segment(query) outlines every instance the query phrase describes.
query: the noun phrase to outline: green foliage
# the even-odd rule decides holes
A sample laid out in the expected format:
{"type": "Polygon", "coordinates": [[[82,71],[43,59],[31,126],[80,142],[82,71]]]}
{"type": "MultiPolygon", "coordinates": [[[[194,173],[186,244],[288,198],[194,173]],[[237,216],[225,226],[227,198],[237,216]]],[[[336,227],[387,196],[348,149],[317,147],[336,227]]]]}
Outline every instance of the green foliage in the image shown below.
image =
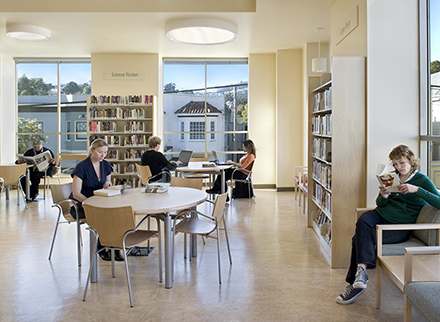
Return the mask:
{"type": "Polygon", "coordinates": [[[437,60],[430,63],[430,74],[434,74],[438,72],[440,72],[440,61],[437,60]]]}
{"type": "Polygon", "coordinates": [[[172,92],[177,91],[177,87],[175,83],[169,83],[164,85],[164,93],[168,92],[172,92]]]}
{"type": "MultiPolygon", "coordinates": [[[[248,95],[247,91],[243,92],[242,93],[241,91],[236,93],[236,106],[243,105],[247,104],[248,96],[248,95]]],[[[224,93],[225,101],[226,102],[230,101],[231,103],[233,100],[233,91],[231,91],[229,90],[228,92],[224,93]]]]}
{"type": "Polygon", "coordinates": [[[76,82],[72,81],[71,81],[62,89],[62,93],[67,94],[78,94],[81,92],[81,88],[76,82]]]}
{"type": "Polygon", "coordinates": [[[40,125],[37,121],[37,119],[27,119],[19,117],[18,121],[18,133],[32,133],[28,135],[18,135],[18,153],[23,154],[31,147],[34,140],[40,140],[43,142],[47,142],[48,136],[43,135],[37,133],[44,133],[40,125]]]}
{"type": "Polygon", "coordinates": [[[81,94],[86,95],[90,95],[91,93],[91,85],[87,84],[89,83],[83,83],[85,84],[81,85],[81,94]]]}
{"type": "Polygon", "coordinates": [[[244,108],[240,115],[238,116],[243,118],[240,122],[240,124],[243,124],[248,123],[248,104],[245,104],[244,108]]]}
{"type": "Polygon", "coordinates": [[[38,96],[49,95],[50,90],[55,87],[50,83],[45,83],[42,78],[33,78],[29,79],[24,73],[23,76],[18,79],[18,95],[36,95],[38,96]]]}

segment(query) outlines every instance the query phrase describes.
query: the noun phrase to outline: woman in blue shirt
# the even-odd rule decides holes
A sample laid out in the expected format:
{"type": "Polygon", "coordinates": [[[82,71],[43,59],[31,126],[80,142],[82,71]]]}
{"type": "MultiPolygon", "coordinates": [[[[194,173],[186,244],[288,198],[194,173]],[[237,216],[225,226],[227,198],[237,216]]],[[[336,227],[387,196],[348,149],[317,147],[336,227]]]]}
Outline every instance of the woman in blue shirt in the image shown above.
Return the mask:
{"type": "MultiPolygon", "coordinates": [[[[71,175],[73,179],[72,190],[70,197],[78,202],[77,206],[79,218],[86,218],[81,203],[89,197],[93,196],[93,192],[98,189],[107,188],[112,185],[111,180],[112,167],[108,161],[104,160],[108,151],[108,145],[106,141],[102,139],[96,139],[91,143],[90,150],[90,155],[84,160],[77,164],[71,175]]],[[[105,260],[110,260],[110,251],[101,251],[100,254],[101,258],[105,260]]],[[[115,260],[124,260],[119,251],[115,251],[115,260]]],[[[71,213],[74,218],[76,218],[76,213],[73,206],[71,208],[71,213]]],[[[98,240],[98,249],[102,247],[98,240]]]]}

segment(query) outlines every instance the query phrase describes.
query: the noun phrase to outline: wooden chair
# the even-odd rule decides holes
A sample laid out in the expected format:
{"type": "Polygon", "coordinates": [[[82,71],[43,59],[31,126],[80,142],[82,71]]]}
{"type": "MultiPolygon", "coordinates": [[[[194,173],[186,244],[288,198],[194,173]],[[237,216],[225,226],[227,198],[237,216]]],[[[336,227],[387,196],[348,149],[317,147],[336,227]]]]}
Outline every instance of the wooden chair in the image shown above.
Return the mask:
{"type": "MultiPolygon", "coordinates": [[[[95,243],[95,252],[89,271],[84,294],[83,301],[86,300],[87,291],[92,272],[92,268],[95,263],[98,251],[96,249],[98,238],[105,249],[110,249],[112,261],[112,276],[115,277],[115,269],[114,250],[120,250],[124,252],[152,238],[158,236],[159,260],[159,281],[162,281],[161,250],[161,245],[160,226],[159,219],[156,218],[158,230],[141,230],[140,227],[151,215],[145,216],[137,226],[136,223],[133,210],[131,206],[105,209],[83,204],[87,222],[89,226],[87,229],[91,230],[96,236],[95,243]]],[[[124,256],[125,267],[131,308],[133,303],[127,256],[124,256]]]]}
{"type": "Polygon", "coordinates": [[[412,314],[412,307],[427,321],[438,321],[440,314],[440,303],[438,299],[438,294],[440,294],[440,267],[439,263],[440,247],[436,246],[426,246],[424,247],[415,247],[405,248],[404,271],[404,322],[410,322],[412,314]],[[421,261],[424,264],[422,269],[418,269],[415,265],[420,264],[421,261]],[[434,266],[428,266],[427,263],[430,263],[434,266]],[[423,257],[422,261],[417,257],[423,257]]]}
{"type": "MultiPolygon", "coordinates": [[[[439,246],[440,236],[440,210],[427,204],[421,209],[415,224],[396,224],[376,225],[377,235],[376,282],[376,308],[380,309],[381,297],[381,289],[382,271],[386,273],[399,288],[403,293],[405,284],[404,263],[405,249],[422,246],[439,246]],[[410,238],[405,242],[393,244],[382,244],[384,230],[412,230],[413,232],[410,238]]],[[[363,213],[373,209],[363,208],[356,209],[358,217],[363,213]]]]}
{"type": "Polygon", "coordinates": [[[307,172],[307,166],[295,166],[295,174],[294,178],[295,192],[295,200],[297,200],[298,193],[301,182],[302,183],[304,172],[307,172]]]}
{"type": "MultiPolygon", "coordinates": [[[[221,270],[220,251],[219,228],[219,221],[223,221],[229,257],[230,265],[232,265],[232,260],[224,215],[227,193],[218,195],[215,202],[213,211],[211,216],[207,215],[195,210],[186,210],[179,213],[174,220],[173,227],[174,232],[173,237],[177,233],[181,233],[205,236],[206,237],[217,238],[218,264],[219,283],[221,284],[221,270]],[[210,235],[214,232],[216,232],[215,236],[210,235]],[[195,212],[197,216],[192,216],[195,212]]],[[[173,254],[174,252],[174,246],[173,248],[173,254]]]]}
{"type": "Polygon", "coordinates": [[[72,182],[63,184],[53,185],[50,186],[53,202],[52,207],[58,208],[58,214],[57,221],[55,227],[51,245],[48,259],[51,260],[51,257],[58,228],[59,224],[65,223],[69,224],[75,222],[77,230],[77,246],[78,266],[81,266],[81,251],[82,241],[80,225],[86,222],[86,219],[78,219],[78,213],[77,209],[76,202],[68,198],[72,190],[72,182]],[[73,205],[76,211],[76,219],[71,216],[70,209],[73,205]],[[61,215],[63,216],[64,220],[61,219],[61,215]]]}
{"type": "Polygon", "coordinates": [[[5,164],[1,165],[0,163],[0,177],[3,178],[3,186],[7,189],[6,194],[6,199],[10,198],[9,197],[9,188],[12,186],[17,186],[17,204],[20,205],[20,192],[21,192],[26,208],[28,207],[26,201],[26,196],[20,181],[21,178],[26,175],[27,164],[13,164],[7,165],[5,164]]]}
{"type": "Polygon", "coordinates": [[[135,165],[136,167],[137,174],[141,181],[141,185],[145,185],[144,186],[148,183],[148,179],[152,176],[150,169],[148,165],[140,165],[136,163],[135,165]]]}
{"type": "MultiPolygon", "coordinates": [[[[303,177],[301,181],[300,179],[300,183],[299,187],[302,194],[303,200],[303,213],[305,213],[306,212],[308,191],[308,174],[307,170],[305,171],[303,171],[303,177]]],[[[301,205],[301,200],[300,198],[299,205],[300,207],[301,205]]]]}

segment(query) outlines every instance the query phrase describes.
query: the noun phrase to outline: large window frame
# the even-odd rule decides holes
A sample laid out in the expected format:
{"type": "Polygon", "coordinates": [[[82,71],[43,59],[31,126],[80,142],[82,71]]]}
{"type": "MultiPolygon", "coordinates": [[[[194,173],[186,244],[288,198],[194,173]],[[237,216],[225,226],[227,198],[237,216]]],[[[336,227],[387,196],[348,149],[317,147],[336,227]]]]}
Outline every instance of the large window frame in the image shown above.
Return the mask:
{"type": "Polygon", "coordinates": [[[87,131],[77,132],[75,130],[77,125],[75,120],[74,124],[70,123],[71,121],[62,120],[62,109],[69,104],[84,104],[86,107],[86,101],[82,102],[77,101],[72,103],[66,102],[61,102],[62,89],[61,78],[62,68],[68,64],[91,64],[91,58],[65,58],[61,59],[47,58],[15,58],[16,88],[16,107],[17,115],[19,110],[18,89],[18,76],[18,66],[21,64],[56,64],[56,85],[55,83],[56,89],[57,102],[52,104],[54,108],[56,104],[56,116],[57,122],[56,131],[37,133],[19,133],[17,124],[16,133],[16,144],[18,144],[19,138],[21,136],[43,135],[51,138],[51,140],[56,140],[56,151],[52,151],[56,154],[61,155],[63,162],[68,159],[72,160],[79,160],[84,159],[87,155],[86,149],[82,152],[75,151],[74,153],[62,151],[62,137],[64,136],[65,140],[70,142],[73,141],[87,142],[87,131]],[[61,132],[63,122],[66,126],[66,130],[61,132]],[[69,121],[69,126],[67,125],[69,121]]]}
{"type": "MultiPolygon", "coordinates": [[[[218,129],[215,122],[207,111],[208,100],[207,97],[209,92],[230,88],[234,88],[234,104],[236,91],[244,88],[247,93],[247,101],[249,100],[248,83],[248,77],[245,83],[230,85],[208,86],[207,80],[208,76],[208,66],[214,64],[223,64],[227,65],[240,64],[248,64],[248,58],[229,58],[195,59],[187,58],[183,59],[169,58],[163,58],[163,64],[164,68],[166,64],[193,63],[203,64],[205,69],[205,79],[203,88],[196,88],[186,89],[182,92],[190,92],[188,91],[200,92],[204,91],[205,95],[204,99],[205,107],[203,119],[204,127],[203,131],[199,131],[195,132],[191,130],[191,124],[198,121],[193,119],[185,121],[185,126],[187,131],[181,131],[181,121],[177,124],[178,128],[172,129],[166,129],[164,119],[163,130],[164,138],[168,135],[178,135],[178,139],[181,141],[186,139],[195,142],[204,142],[204,151],[194,151],[196,154],[201,153],[206,157],[211,153],[210,144],[219,140],[220,135],[230,136],[230,140],[234,142],[232,147],[228,146],[229,150],[216,150],[220,155],[238,161],[240,155],[243,154],[241,140],[249,138],[249,124],[247,120],[245,130],[237,130],[234,122],[234,130],[223,131],[218,129]],[[195,138],[194,135],[199,135],[204,138],[195,138]]],[[[164,146],[165,154],[170,156],[176,154],[176,151],[169,151],[165,143],[164,146]]],[[[164,91],[163,95],[173,93],[173,91],[164,91]]]]}

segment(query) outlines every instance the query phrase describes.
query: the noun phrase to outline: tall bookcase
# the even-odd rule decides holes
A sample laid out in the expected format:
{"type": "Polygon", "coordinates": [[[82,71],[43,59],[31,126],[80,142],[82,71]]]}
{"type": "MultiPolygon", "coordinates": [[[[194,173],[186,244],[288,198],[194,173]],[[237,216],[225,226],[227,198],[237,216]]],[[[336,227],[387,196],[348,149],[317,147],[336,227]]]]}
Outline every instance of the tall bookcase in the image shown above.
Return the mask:
{"type": "Polygon", "coordinates": [[[112,96],[104,95],[97,96],[93,95],[88,97],[87,106],[87,125],[88,148],[93,140],[97,138],[102,138],[106,140],[109,145],[107,159],[113,166],[112,180],[114,184],[126,183],[135,187],[139,185],[139,181],[136,171],[135,163],[140,163],[142,153],[148,149],[148,139],[153,133],[153,129],[154,115],[156,100],[153,95],[138,95],[122,96],[116,95],[112,96]]]}
{"type": "Polygon", "coordinates": [[[350,259],[351,241],[355,229],[356,217],[355,208],[365,206],[366,140],[366,102],[365,57],[333,57],[332,62],[332,74],[325,74],[319,79],[312,83],[311,99],[309,103],[309,118],[310,128],[309,133],[308,170],[308,226],[314,229],[320,241],[323,254],[328,260],[332,268],[348,267],[350,259]]]}

